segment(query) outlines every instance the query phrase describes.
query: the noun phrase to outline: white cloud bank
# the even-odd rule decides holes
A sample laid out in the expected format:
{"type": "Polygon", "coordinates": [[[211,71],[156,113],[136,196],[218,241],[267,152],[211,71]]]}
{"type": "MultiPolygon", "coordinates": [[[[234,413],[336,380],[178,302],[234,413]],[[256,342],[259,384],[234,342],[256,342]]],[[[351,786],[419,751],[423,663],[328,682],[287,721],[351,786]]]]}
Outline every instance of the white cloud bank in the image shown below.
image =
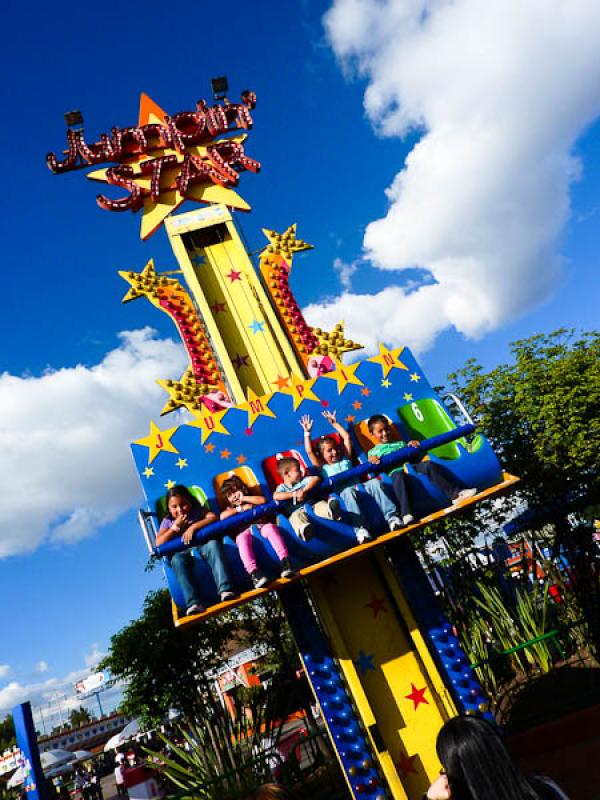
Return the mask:
{"type": "Polygon", "coordinates": [[[380,135],[401,137],[415,129],[424,131],[386,192],[390,205],[385,217],[369,222],[364,239],[364,256],[377,268],[399,273],[416,266],[428,271],[428,283],[412,291],[398,284],[375,294],[355,294],[342,280],[343,292],[339,297],[305,309],[311,323],[327,326],[344,317],[349,335],[373,348],[376,340],[408,344],[420,351],[427,349],[442,330],[451,326],[469,337],[479,337],[544,300],[560,284],[562,273],[557,240],[570,214],[569,187],[582,168],[571,152],[579,135],[600,112],[600,4],[595,0],[557,0],[551,4],[536,0],[336,0],[323,19],[331,46],[346,71],[354,69],[369,82],[364,97],[365,112],[380,135]],[[371,318],[384,319],[380,329],[367,323],[371,318]]]}
{"type": "MultiPolygon", "coordinates": [[[[149,418],[155,419],[166,398],[163,390],[154,382],[156,378],[180,377],[186,362],[183,348],[172,341],[157,339],[152,328],[120,333],[121,344],[94,367],[79,366],[50,371],[39,377],[19,377],[5,373],[0,376],[0,474],[4,475],[8,501],[0,505],[0,557],[34,551],[43,541],[71,543],[90,535],[99,527],[112,521],[139,501],[140,492],[128,445],[131,440],[147,433],[149,418]],[[17,495],[18,506],[10,500],[17,495]]],[[[1,692],[18,690],[10,684],[1,692]]]]}

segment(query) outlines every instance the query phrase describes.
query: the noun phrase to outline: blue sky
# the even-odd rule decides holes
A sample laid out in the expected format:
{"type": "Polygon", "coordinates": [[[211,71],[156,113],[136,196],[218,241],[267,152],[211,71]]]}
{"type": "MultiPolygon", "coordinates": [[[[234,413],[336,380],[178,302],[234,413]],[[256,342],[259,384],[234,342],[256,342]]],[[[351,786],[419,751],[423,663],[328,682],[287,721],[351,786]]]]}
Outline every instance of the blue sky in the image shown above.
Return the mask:
{"type": "MultiPolygon", "coordinates": [[[[5,14],[2,148],[4,181],[2,227],[5,302],[0,327],[4,347],[0,390],[7,490],[0,547],[0,596],[6,609],[0,653],[0,713],[29,694],[36,703],[69,684],[106,651],[110,636],[139,612],[146,591],[161,584],[159,572],[144,573],[146,554],[132,509],[142,499],[133,474],[114,487],[110,479],[129,470],[126,442],[146,433],[149,417],[156,418],[164,400],[149,375],[181,374],[181,354],[166,340],[174,334],[167,320],[141,301],[121,306],[126,287],[116,270],[141,268],[151,256],[159,270],[176,266],[163,231],[142,243],[137,216],[104,212],[95,205],[96,185],[86,180],[84,171],[53,177],[45,166],[45,154],[65,146],[64,111],[81,108],[89,136],[136,122],[141,90],[171,113],[192,108],[197,97],[210,97],[210,77],[227,74],[232,100],[249,87],[259,96],[246,152],[263,163],[261,174],[244,174],[239,189],[254,211],[240,218],[252,250],[263,245],[261,226],[282,230],[293,222],[316,250],[297,259],[294,276],[296,295],[315,321],[345,318],[349,335],[370,345],[379,335],[399,345],[403,336],[417,351],[430,380],[437,383],[472,355],[489,367],[507,358],[509,341],[564,325],[590,329],[597,324],[600,173],[598,59],[579,35],[579,63],[556,80],[535,20],[514,15],[521,37],[504,37],[501,24],[491,34],[468,0],[459,0],[454,18],[432,15],[432,28],[416,37],[409,25],[392,40],[384,31],[402,23],[365,1],[338,0],[323,26],[329,2],[247,3],[232,0],[226,8],[189,3],[179,18],[152,0],[140,8],[130,4],[29,6],[13,4],[5,14]],[[413,75],[401,59],[418,65],[432,46],[442,62],[457,31],[481,31],[481,41],[497,45],[497,64],[529,63],[523,102],[510,91],[509,78],[488,75],[483,89],[449,57],[448,98],[439,89],[439,75],[424,69],[413,75]],[[394,312],[386,329],[354,330],[365,322],[352,315],[367,295],[385,307],[391,296],[394,312]],[[469,174],[447,173],[443,166],[467,164],[473,151],[481,154],[481,188],[465,199],[469,174]],[[487,96],[505,110],[506,127],[499,128],[492,114],[474,127],[471,114],[485,108],[487,96]],[[477,136],[495,141],[497,160],[489,157],[477,136]],[[442,168],[436,168],[431,132],[442,153],[442,168]],[[464,136],[444,134],[464,117],[464,136]],[[157,334],[119,337],[150,325],[157,334]],[[552,114],[550,86],[563,113],[552,114]],[[430,321],[441,308],[447,316],[437,326],[430,321]],[[409,155],[408,169],[387,194],[409,155]],[[130,371],[134,387],[123,400],[130,371]],[[95,423],[106,436],[94,440],[95,423]],[[405,233],[396,241],[394,224],[405,233]],[[427,208],[432,208],[429,240],[427,208]]],[[[581,0],[571,7],[589,14],[590,39],[600,31],[595,7],[581,0]]],[[[540,24],[548,39],[562,35],[545,17],[540,24]]],[[[568,55],[571,40],[556,43],[568,55]]]]}

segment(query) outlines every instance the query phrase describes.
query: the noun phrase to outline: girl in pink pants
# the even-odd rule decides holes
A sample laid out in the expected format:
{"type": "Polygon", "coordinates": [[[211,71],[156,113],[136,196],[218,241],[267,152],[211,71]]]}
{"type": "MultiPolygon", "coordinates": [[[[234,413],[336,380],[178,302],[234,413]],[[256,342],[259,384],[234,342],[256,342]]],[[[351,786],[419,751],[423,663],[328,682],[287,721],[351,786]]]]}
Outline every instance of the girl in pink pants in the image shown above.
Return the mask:
{"type": "MultiPolygon", "coordinates": [[[[234,475],[225,480],[222,484],[221,491],[227,503],[227,507],[221,513],[220,518],[225,519],[241,512],[250,510],[253,506],[265,504],[266,500],[262,495],[252,494],[250,490],[238,476],[234,475]]],[[[250,575],[255,587],[260,588],[268,584],[268,578],[258,569],[252,542],[252,528],[248,527],[236,535],[236,542],[244,568],[250,575]]],[[[270,522],[259,522],[255,523],[262,536],[269,541],[281,563],[281,576],[286,578],[293,577],[294,573],[289,560],[287,548],[277,525],[270,522]]]]}

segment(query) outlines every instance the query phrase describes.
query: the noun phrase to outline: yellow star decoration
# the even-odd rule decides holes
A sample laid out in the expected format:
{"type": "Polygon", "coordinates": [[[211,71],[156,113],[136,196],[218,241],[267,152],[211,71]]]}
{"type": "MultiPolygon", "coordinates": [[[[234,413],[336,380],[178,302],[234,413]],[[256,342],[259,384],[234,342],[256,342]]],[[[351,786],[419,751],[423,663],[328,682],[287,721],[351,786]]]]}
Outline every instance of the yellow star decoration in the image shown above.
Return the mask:
{"type": "Polygon", "coordinates": [[[397,348],[393,350],[389,350],[384,344],[379,343],[379,355],[366,360],[377,363],[381,365],[383,372],[383,377],[386,379],[392,368],[396,368],[408,370],[408,367],[399,360],[399,357],[405,348],[403,347],[397,348]]]}
{"type": "Polygon", "coordinates": [[[165,288],[169,286],[175,288],[180,286],[179,281],[157,274],[155,270],[153,259],[150,259],[140,273],[132,271],[119,271],[119,275],[132,286],[131,287],[121,301],[124,303],[129,302],[143,296],[155,295],[158,288],[165,288]]]}
{"type": "Polygon", "coordinates": [[[159,379],[156,382],[168,393],[169,398],[165,405],[161,411],[161,416],[169,413],[183,406],[189,410],[192,414],[199,414],[204,406],[200,400],[201,396],[218,388],[218,384],[208,384],[198,383],[195,378],[191,366],[183,374],[179,381],[159,379]]]}
{"type": "Polygon", "coordinates": [[[411,402],[413,399],[413,395],[410,393],[404,393],[403,398],[405,401],[406,402],[411,402]]]}
{"type": "Polygon", "coordinates": [[[421,378],[421,377],[418,373],[414,372],[411,374],[410,375],[410,381],[413,382],[419,382],[421,378]]]}
{"type": "Polygon", "coordinates": [[[255,393],[249,386],[247,395],[249,400],[245,403],[237,405],[240,410],[246,410],[248,413],[248,428],[252,428],[253,424],[259,416],[276,417],[275,413],[269,408],[268,404],[273,396],[273,392],[259,397],[255,393]]]}
{"type": "Polygon", "coordinates": [[[224,410],[218,411],[212,413],[207,410],[195,416],[194,420],[186,424],[191,427],[196,427],[201,429],[201,445],[214,433],[229,435],[229,431],[222,425],[222,418],[227,414],[228,409],[224,410]]]}
{"type": "Polygon", "coordinates": [[[146,467],[143,471],[144,477],[148,478],[152,477],[154,474],[154,469],[151,467],[146,467]]]}
{"type": "Polygon", "coordinates": [[[176,462],[176,466],[180,469],[182,469],[188,466],[188,464],[187,459],[183,458],[181,458],[176,462]]]}
{"type": "Polygon", "coordinates": [[[166,483],[164,485],[167,490],[169,490],[173,488],[176,484],[176,483],[174,480],[170,479],[168,479],[166,483]]]}
{"type": "Polygon", "coordinates": [[[347,366],[336,360],[336,369],[333,371],[325,374],[320,377],[337,380],[337,384],[338,394],[341,395],[342,393],[349,384],[364,386],[363,382],[355,375],[356,369],[360,366],[360,362],[356,362],[347,366]]]}
{"type": "Polygon", "coordinates": [[[386,389],[391,387],[392,385],[391,381],[388,379],[383,379],[381,382],[381,386],[386,389]]]}
{"type": "Polygon", "coordinates": [[[279,234],[272,230],[266,229],[262,230],[269,242],[265,250],[266,253],[276,253],[281,255],[291,267],[294,253],[310,249],[314,249],[312,245],[296,237],[297,224],[295,223],[288,227],[284,233],[279,234]]]}
{"type": "MultiPolygon", "coordinates": [[[[153,151],[151,158],[159,156],[174,156],[177,160],[172,167],[163,169],[160,181],[160,197],[156,202],[149,194],[144,197],[141,224],[141,238],[146,239],[161,225],[166,217],[173,212],[186,200],[193,200],[209,204],[222,203],[230,207],[249,212],[250,206],[233,189],[213,183],[209,181],[190,186],[186,195],[181,195],[177,188],[175,180],[179,173],[185,156],[171,147],[153,151]]],[[[166,124],[166,112],[148,98],[145,104],[142,96],[138,126],[150,123],[166,124]]],[[[140,163],[149,159],[148,154],[140,154],[123,162],[132,167],[134,173],[130,177],[141,189],[150,190],[152,177],[141,173],[140,163]]],[[[208,147],[227,141],[242,144],[247,138],[247,134],[240,134],[227,139],[214,139],[205,144],[186,147],[186,155],[200,156],[202,158],[209,158],[208,147]]],[[[108,184],[107,168],[102,168],[87,174],[89,179],[108,184]]]]}
{"type": "Polygon", "coordinates": [[[319,402],[320,398],[315,395],[312,389],[317,379],[313,379],[300,381],[293,377],[291,379],[291,385],[282,390],[283,393],[291,395],[293,399],[293,409],[297,410],[300,405],[306,400],[311,400],[319,402]]]}
{"type": "Polygon", "coordinates": [[[151,464],[160,452],[169,452],[177,454],[179,453],[170,440],[174,433],[178,430],[178,426],[162,432],[152,420],[150,423],[150,431],[149,435],[141,439],[133,441],[134,443],[148,448],[148,464],[151,464]]]}
{"type": "Polygon", "coordinates": [[[327,332],[320,328],[311,328],[312,333],[316,336],[319,344],[310,355],[328,355],[336,359],[345,352],[363,349],[362,345],[349,339],[345,339],[344,326],[343,321],[336,324],[331,332],[327,332]]]}

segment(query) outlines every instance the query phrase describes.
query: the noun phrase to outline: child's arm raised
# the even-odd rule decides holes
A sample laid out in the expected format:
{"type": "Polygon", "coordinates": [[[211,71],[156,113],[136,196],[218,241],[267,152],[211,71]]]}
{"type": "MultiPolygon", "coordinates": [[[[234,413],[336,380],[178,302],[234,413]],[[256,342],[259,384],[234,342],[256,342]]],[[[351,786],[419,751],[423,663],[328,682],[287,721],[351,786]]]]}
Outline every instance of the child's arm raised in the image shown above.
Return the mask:
{"type": "Polygon", "coordinates": [[[314,452],[310,435],[313,425],[313,420],[307,413],[300,418],[299,423],[304,431],[304,444],[305,450],[312,465],[318,467],[322,466],[318,457],[314,452]]]}
{"type": "Polygon", "coordinates": [[[327,410],[322,412],[322,416],[331,424],[334,429],[340,436],[345,451],[348,458],[351,458],[353,454],[351,439],[348,430],[339,423],[336,418],[336,411],[331,412],[327,410]]]}

